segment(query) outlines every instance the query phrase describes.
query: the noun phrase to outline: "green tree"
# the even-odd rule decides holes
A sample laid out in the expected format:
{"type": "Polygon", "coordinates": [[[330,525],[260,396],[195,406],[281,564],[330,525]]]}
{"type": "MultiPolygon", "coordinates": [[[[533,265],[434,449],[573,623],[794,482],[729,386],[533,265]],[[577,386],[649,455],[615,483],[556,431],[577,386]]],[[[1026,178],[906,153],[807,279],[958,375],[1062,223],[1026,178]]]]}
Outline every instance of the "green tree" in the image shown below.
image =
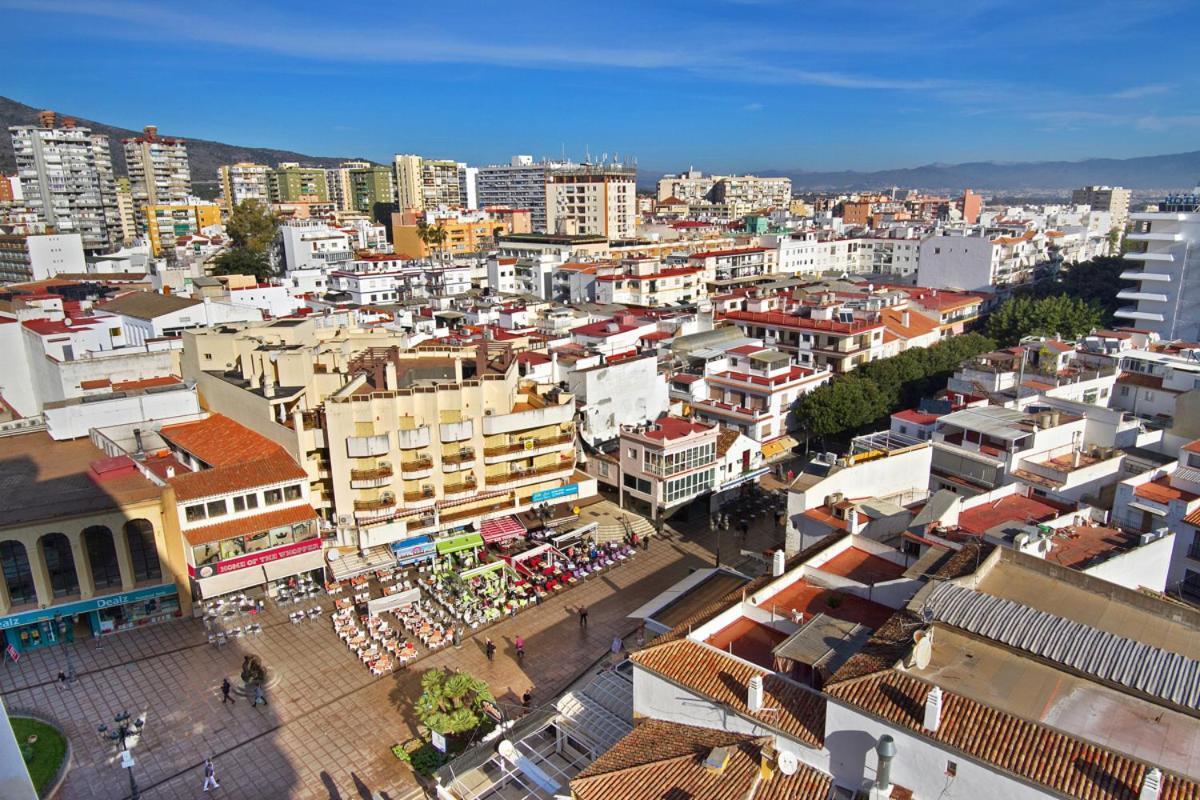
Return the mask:
{"type": "Polygon", "coordinates": [[[1037,299],[1027,296],[1015,296],[1006,301],[988,317],[988,334],[1003,345],[1014,345],[1026,336],[1053,336],[1057,334],[1069,339],[1085,334],[1102,323],[1103,311],[1095,302],[1064,294],[1037,299]]]}
{"type": "Polygon", "coordinates": [[[1043,281],[1021,287],[1014,296],[1025,296],[1035,298],[1042,298],[1066,295],[1096,304],[1103,312],[1101,324],[1111,324],[1113,314],[1123,303],[1116,295],[1124,289],[1133,288],[1136,284],[1121,279],[1120,275],[1126,270],[1135,269],[1135,265],[1118,256],[1110,256],[1066,265],[1053,280],[1043,281]]]}
{"type": "Polygon", "coordinates": [[[455,734],[469,732],[479,727],[484,721],[482,706],[484,702],[494,700],[486,683],[465,673],[448,673],[441,669],[431,669],[421,677],[422,694],[417,700],[414,707],[417,718],[430,730],[443,734],[455,734]]]}
{"type": "Polygon", "coordinates": [[[240,248],[266,256],[274,240],[278,226],[278,217],[267,205],[256,199],[250,199],[242,202],[233,208],[225,224],[226,231],[235,248],[240,248]]]}
{"type": "Polygon", "coordinates": [[[213,260],[213,275],[226,275],[237,274],[254,275],[257,281],[265,283],[273,274],[273,270],[265,253],[259,253],[243,248],[235,247],[219,253],[213,260]]]}

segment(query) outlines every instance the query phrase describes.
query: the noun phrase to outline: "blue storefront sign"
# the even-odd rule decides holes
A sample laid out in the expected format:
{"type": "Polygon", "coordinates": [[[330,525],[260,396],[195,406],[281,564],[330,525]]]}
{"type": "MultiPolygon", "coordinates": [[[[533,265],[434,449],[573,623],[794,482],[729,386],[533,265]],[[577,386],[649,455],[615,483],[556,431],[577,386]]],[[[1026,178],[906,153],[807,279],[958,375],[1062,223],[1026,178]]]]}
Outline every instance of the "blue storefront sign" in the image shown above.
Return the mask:
{"type": "Polygon", "coordinates": [[[531,502],[536,503],[576,495],[579,493],[579,489],[578,484],[569,484],[564,486],[538,492],[531,495],[531,502]]]}
{"type": "Polygon", "coordinates": [[[436,544],[430,536],[419,536],[392,543],[391,547],[399,565],[405,565],[432,557],[436,552],[436,544]]]}
{"type": "Polygon", "coordinates": [[[73,640],[76,621],[86,621],[93,634],[107,633],[178,616],[177,586],[172,583],[86,599],[0,617],[0,628],[9,644],[21,651],[73,640]]]}

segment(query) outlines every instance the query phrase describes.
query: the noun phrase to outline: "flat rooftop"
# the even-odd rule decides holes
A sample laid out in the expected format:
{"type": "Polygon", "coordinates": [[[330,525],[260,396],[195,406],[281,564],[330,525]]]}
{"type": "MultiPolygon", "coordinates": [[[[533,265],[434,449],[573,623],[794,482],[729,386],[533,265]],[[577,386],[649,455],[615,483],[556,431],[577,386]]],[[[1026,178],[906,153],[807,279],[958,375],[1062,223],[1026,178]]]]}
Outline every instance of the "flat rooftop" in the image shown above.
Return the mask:
{"type": "Polygon", "coordinates": [[[773,606],[778,614],[787,615],[794,611],[802,613],[806,619],[820,612],[832,618],[861,624],[876,630],[894,613],[893,609],[846,592],[831,590],[811,583],[802,578],[757,604],[759,608],[770,610],[773,606]]]}
{"type": "Polygon", "coordinates": [[[905,573],[905,567],[856,547],[850,547],[818,567],[822,571],[837,575],[862,584],[872,584],[897,579],[905,573]]]}
{"type": "Polygon", "coordinates": [[[707,606],[722,599],[731,592],[747,583],[747,578],[722,571],[715,571],[696,585],[652,614],[649,618],[662,625],[672,628],[702,610],[707,606]]]}
{"type": "Polygon", "coordinates": [[[789,636],[767,625],[745,617],[741,617],[707,638],[706,643],[733,655],[755,663],[767,669],[774,669],[774,659],[773,650],[789,636]]]}
{"type": "MultiPolygon", "coordinates": [[[[1061,579],[1052,574],[1027,568],[1016,561],[1001,559],[986,574],[976,587],[981,592],[1014,601],[1045,612],[1195,659],[1200,659],[1200,625],[1191,624],[1187,618],[1197,615],[1193,609],[1184,609],[1172,618],[1163,614],[1164,602],[1147,596],[1143,604],[1122,601],[1116,592],[1103,597],[1082,581],[1078,583],[1061,579]]],[[[1097,585],[1107,585],[1098,579],[1094,579],[1097,585]]]]}
{"type": "Polygon", "coordinates": [[[0,438],[0,526],[12,526],[39,521],[115,510],[124,505],[158,498],[162,490],[141,474],[129,459],[113,459],[94,446],[89,439],[55,441],[44,431],[0,438]]]}
{"type": "Polygon", "coordinates": [[[1039,722],[1119,752],[1127,753],[1153,764],[1195,778],[1200,776],[1200,727],[1194,717],[1074,674],[980,638],[964,635],[951,628],[939,625],[935,626],[931,659],[927,668],[904,670],[945,689],[1034,722],[1039,722]]]}

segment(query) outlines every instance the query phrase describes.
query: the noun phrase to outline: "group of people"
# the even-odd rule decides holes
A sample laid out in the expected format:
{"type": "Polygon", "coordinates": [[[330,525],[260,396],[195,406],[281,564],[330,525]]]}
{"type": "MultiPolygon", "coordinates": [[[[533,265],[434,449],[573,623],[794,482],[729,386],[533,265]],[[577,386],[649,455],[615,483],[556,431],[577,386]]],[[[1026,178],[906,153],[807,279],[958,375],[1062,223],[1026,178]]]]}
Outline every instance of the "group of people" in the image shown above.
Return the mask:
{"type": "MultiPolygon", "coordinates": [[[[222,696],[222,704],[236,704],[236,699],[232,694],[232,685],[228,677],[224,677],[220,689],[222,696]]],[[[264,706],[268,705],[263,685],[255,683],[253,687],[253,692],[252,707],[264,706]]]]}

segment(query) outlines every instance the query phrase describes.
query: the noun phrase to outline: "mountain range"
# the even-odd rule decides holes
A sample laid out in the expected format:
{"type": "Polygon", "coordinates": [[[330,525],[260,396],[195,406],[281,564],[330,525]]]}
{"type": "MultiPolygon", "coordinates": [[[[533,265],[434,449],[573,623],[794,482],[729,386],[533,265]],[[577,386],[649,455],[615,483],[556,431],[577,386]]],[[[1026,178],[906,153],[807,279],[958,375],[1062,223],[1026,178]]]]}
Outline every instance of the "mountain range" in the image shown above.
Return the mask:
{"type": "MultiPolygon", "coordinates": [[[[1109,184],[1147,192],[1190,188],[1200,182],[1200,150],[1185,153],[1117,159],[1099,158],[1071,161],[1017,162],[973,162],[949,165],[940,164],[876,171],[820,171],[774,170],[760,174],[791,177],[794,190],[850,190],[883,189],[895,186],[935,192],[958,192],[967,187],[980,192],[1051,195],[1084,185],[1109,184]]],[[[289,160],[322,167],[334,166],[350,158],[311,156],[285,150],[249,147],[191,138],[183,131],[164,131],[165,135],[179,136],[187,140],[190,166],[197,194],[215,195],[218,165],[247,161],[272,165],[289,160]]],[[[5,97],[0,97],[0,131],[12,125],[38,124],[39,109],[5,97]]],[[[75,116],[77,124],[110,136],[115,169],[119,175],[126,171],[120,140],[140,133],[75,116]]],[[[5,141],[0,144],[0,173],[12,173],[16,167],[11,146],[5,141]]],[[[643,171],[638,182],[649,190],[660,173],[643,171]]]]}
{"type": "MultiPolygon", "coordinates": [[[[280,162],[293,161],[320,167],[331,167],[352,158],[346,157],[316,157],[280,149],[247,147],[188,137],[185,132],[163,131],[163,135],[178,136],[186,140],[190,167],[195,191],[202,196],[215,196],[217,185],[217,168],[221,165],[245,161],[274,165],[280,162]]],[[[141,135],[141,132],[113,126],[60,112],[60,117],[72,117],[78,126],[90,128],[93,132],[108,135],[115,168],[117,175],[125,175],[124,153],[119,140],[141,135]]],[[[38,125],[40,109],[0,96],[0,132],[14,125],[38,125]]],[[[15,171],[15,159],[10,142],[5,135],[0,143],[0,173],[10,174],[15,171]]]]}

